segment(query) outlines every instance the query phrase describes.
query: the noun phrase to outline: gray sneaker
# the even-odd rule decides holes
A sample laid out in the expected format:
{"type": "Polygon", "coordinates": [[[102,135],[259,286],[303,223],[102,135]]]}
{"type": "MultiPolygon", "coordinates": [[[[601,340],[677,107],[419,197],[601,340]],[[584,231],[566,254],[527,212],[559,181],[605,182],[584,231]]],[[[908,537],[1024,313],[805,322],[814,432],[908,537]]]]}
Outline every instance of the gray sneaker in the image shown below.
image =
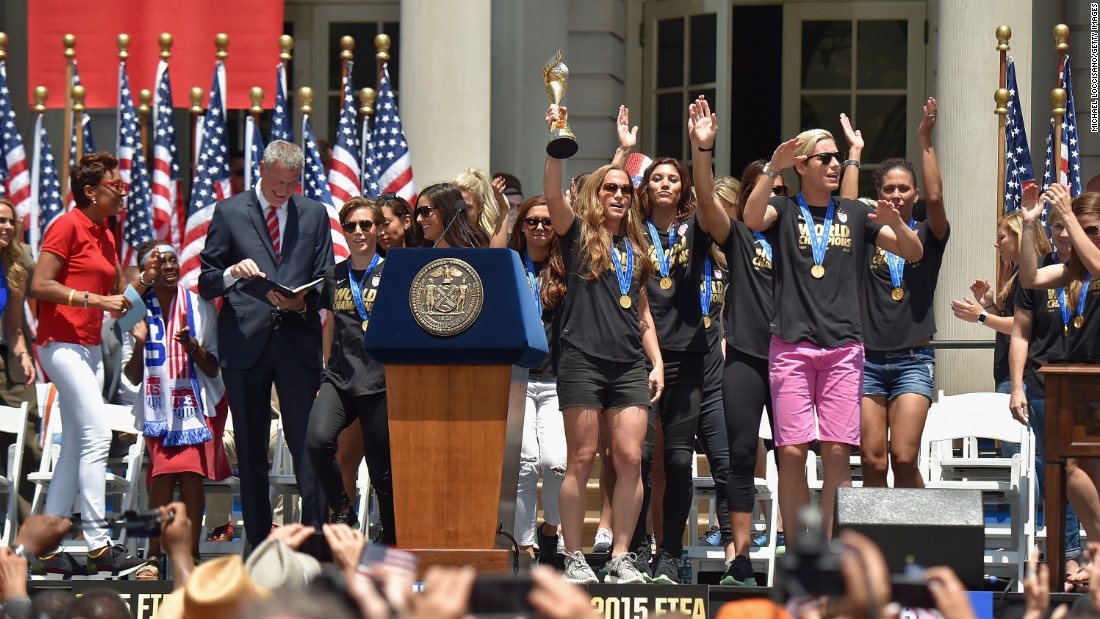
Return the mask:
{"type": "Polygon", "coordinates": [[[653,569],[652,582],[656,584],[680,584],[680,563],[679,559],[672,557],[666,551],[662,550],[658,555],[656,563],[653,569]]]}
{"type": "Polygon", "coordinates": [[[633,553],[623,553],[611,559],[608,565],[608,573],[607,582],[626,584],[645,583],[646,579],[636,566],[637,556],[633,553]]]}
{"type": "Polygon", "coordinates": [[[565,566],[564,577],[567,582],[578,584],[597,584],[599,581],[592,569],[588,564],[584,555],[581,551],[571,552],[564,553],[565,566]]]}
{"type": "Polygon", "coordinates": [[[609,553],[611,550],[613,542],[612,533],[610,529],[600,527],[597,531],[595,537],[595,542],[592,549],[592,553],[609,553]]]}

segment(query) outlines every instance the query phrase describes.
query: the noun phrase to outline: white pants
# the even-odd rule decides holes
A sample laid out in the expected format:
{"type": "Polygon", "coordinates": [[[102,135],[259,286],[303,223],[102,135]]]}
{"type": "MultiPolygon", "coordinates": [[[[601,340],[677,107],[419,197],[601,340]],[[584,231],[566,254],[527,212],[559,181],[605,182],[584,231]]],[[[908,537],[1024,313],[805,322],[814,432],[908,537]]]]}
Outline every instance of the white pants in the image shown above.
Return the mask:
{"type": "Polygon", "coordinates": [[[62,425],[61,448],[47,496],[45,509],[47,514],[67,517],[71,515],[78,490],[80,495],[80,510],[84,533],[89,549],[98,549],[108,545],[110,540],[105,520],[105,490],[106,466],[111,440],[111,430],[102,424],[103,398],[103,361],[100,347],[50,341],[38,347],[41,364],[58,391],[62,425]]]}
{"type": "Polygon", "coordinates": [[[545,521],[552,525],[560,524],[559,495],[566,469],[567,454],[563,416],[559,410],[555,381],[537,380],[533,379],[528,382],[521,452],[515,521],[515,533],[519,544],[523,546],[534,546],[537,509],[536,488],[541,471],[543,479],[542,498],[545,521]]]}

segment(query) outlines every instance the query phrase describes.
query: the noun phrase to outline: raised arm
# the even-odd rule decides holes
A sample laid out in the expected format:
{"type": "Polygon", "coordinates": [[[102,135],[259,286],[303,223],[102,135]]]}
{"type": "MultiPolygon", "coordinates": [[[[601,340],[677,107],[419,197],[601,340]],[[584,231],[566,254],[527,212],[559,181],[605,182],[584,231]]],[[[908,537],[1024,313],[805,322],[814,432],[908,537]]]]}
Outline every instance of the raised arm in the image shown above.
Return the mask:
{"type": "Polygon", "coordinates": [[[918,138],[921,151],[921,159],[923,194],[927,208],[927,220],[929,229],[938,240],[942,241],[947,235],[949,224],[943,198],[942,179],[934,147],[932,141],[932,132],[936,122],[938,105],[934,97],[930,97],[925,105],[921,123],[918,129],[918,138]]]}
{"type": "Polygon", "coordinates": [[[879,200],[877,210],[873,213],[868,214],[868,218],[884,226],[880,231],[876,240],[876,246],[901,257],[908,261],[917,261],[923,256],[923,247],[916,233],[902,220],[898,211],[891,202],[884,200],[879,200]]]}
{"type": "MultiPolygon", "coordinates": [[[[773,177],[769,176],[769,181],[758,181],[749,196],[744,201],[744,207],[742,211],[743,222],[752,230],[761,231],[767,230],[775,222],[777,215],[775,208],[768,204],[768,199],[772,195],[771,188],[773,177]]],[[[765,175],[769,171],[777,174],[785,168],[793,166],[796,161],[805,160],[806,156],[796,156],[795,153],[802,142],[797,137],[779,145],[765,168],[765,175]]]]}
{"type": "MultiPolygon", "coordinates": [[[[1036,242],[1036,229],[1044,208],[1038,200],[1038,188],[1032,184],[1023,190],[1023,201],[1021,208],[1023,218],[1018,263],[1018,274],[1020,285],[1026,288],[1039,288],[1044,289],[1057,288],[1065,285],[1067,281],[1067,270],[1064,264],[1053,264],[1042,268],[1038,268],[1038,258],[1034,249],[1036,242]]],[[[1069,192],[1055,184],[1047,191],[1048,200],[1054,203],[1059,200],[1069,201],[1069,192]],[[1065,194],[1055,191],[1053,196],[1050,191],[1053,186],[1061,188],[1065,194]]],[[[1080,228],[1071,212],[1066,222],[1067,230],[1073,225],[1080,228]]],[[[1078,245],[1074,242],[1074,252],[1078,245]]],[[[1091,242],[1086,241],[1091,247],[1091,242]]],[[[1071,231],[1071,242],[1073,236],[1071,231]]]]}
{"type": "Polygon", "coordinates": [[[701,96],[689,106],[688,132],[691,144],[694,183],[698,205],[698,220],[701,229],[711,235],[717,244],[724,243],[728,236],[730,228],[730,218],[714,198],[713,161],[713,149],[718,126],[716,115],[712,113],[705,98],[701,96]]]}
{"type": "MultiPolygon", "coordinates": [[[[543,187],[543,192],[547,202],[548,211],[556,233],[560,236],[565,235],[571,227],[575,218],[574,210],[565,198],[562,189],[563,176],[561,160],[547,156],[544,170],[543,187]]],[[[567,118],[567,108],[551,104],[546,113],[545,117],[548,127],[553,128],[559,120],[567,118]]]]}
{"type": "Polygon", "coordinates": [[[629,116],[629,109],[624,105],[620,105],[616,125],[619,146],[616,150],[611,163],[620,167],[625,166],[628,156],[637,143],[638,126],[630,127],[629,116]]]}
{"type": "Polygon", "coordinates": [[[1095,277],[1100,277],[1100,250],[1090,239],[1076,219],[1072,211],[1072,199],[1067,188],[1058,184],[1048,186],[1043,198],[1052,204],[1052,208],[1060,214],[1071,240],[1074,254],[1079,257],[1088,271],[1095,277]]]}
{"type": "Polygon", "coordinates": [[[498,205],[498,215],[495,225],[495,232],[493,236],[490,240],[489,248],[503,248],[507,247],[509,229],[505,224],[509,217],[510,206],[504,194],[505,184],[503,177],[497,176],[492,181],[494,197],[498,205]]]}
{"type": "Polygon", "coordinates": [[[854,200],[859,198],[859,177],[861,154],[865,144],[860,131],[853,129],[850,120],[845,113],[840,113],[840,122],[849,146],[848,157],[845,162],[840,188],[839,197],[854,200]],[[856,164],[848,164],[852,160],[856,164]]]}

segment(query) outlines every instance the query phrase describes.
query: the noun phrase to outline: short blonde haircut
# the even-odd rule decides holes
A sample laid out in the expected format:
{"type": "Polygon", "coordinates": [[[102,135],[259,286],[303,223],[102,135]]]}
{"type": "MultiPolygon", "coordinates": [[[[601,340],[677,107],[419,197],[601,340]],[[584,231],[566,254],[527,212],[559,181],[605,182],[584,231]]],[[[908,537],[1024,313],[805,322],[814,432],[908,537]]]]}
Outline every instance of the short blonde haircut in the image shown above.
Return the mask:
{"type": "Polygon", "coordinates": [[[796,151],[795,156],[807,156],[812,154],[818,143],[824,140],[835,140],[834,136],[828,131],[823,129],[811,129],[802,132],[796,137],[802,142],[796,151]]]}

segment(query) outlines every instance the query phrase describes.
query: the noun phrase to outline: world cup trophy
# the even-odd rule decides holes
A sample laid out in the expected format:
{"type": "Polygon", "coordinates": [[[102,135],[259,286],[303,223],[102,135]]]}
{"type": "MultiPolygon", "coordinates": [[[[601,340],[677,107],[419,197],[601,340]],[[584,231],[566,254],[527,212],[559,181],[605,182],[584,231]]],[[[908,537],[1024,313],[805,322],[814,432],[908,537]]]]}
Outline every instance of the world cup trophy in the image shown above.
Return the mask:
{"type": "MultiPolygon", "coordinates": [[[[562,55],[559,49],[553,57],[545,64],[544,79],[546,86],[546,94],[551,104],[560,105],[566,91],[566,83],[569,73],[569,69],[562,61],[562,55]]],[[[574,155],[578,150],[578,145],[575,137],[564,118],[561,118],[550,132],[546,148],[547,154],[556,159],[566,159],[574,155]]]]}

